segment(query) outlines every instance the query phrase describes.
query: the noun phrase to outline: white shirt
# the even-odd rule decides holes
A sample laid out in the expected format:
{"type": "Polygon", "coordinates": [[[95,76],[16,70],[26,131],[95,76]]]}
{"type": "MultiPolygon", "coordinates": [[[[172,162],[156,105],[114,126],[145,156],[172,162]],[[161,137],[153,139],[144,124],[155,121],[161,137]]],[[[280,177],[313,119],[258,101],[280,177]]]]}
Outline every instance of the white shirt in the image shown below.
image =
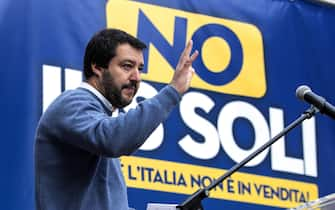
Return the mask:
{"type": "Polygon", "coordinates": [[[97,96],[100,101],[112,112],[115,110],[113,106],[100,92],[88,83],[86,82],[82,82],[79,87],[83,88],[89,91],[95,95],[96,96],[97,96]]]}

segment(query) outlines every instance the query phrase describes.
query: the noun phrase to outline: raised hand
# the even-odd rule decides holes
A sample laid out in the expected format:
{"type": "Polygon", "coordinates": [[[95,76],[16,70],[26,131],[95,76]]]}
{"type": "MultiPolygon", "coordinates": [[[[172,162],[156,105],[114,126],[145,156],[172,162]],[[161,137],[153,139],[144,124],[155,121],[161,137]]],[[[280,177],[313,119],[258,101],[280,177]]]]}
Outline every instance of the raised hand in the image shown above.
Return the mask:
{"type": "Polygon", "coordinates": [[[172,80],[170,83],[171,87],[172,86],[181,94],[185,93],[189,88],[194,72],[194,70],[192,66],[193,61],[197,58],[198,54],[199,54],[197,50],[191,55],[191,54],[193,43],[191,39],[187,44],[184,50],[180,56],[179,60],[174,73],[172,80]]]}

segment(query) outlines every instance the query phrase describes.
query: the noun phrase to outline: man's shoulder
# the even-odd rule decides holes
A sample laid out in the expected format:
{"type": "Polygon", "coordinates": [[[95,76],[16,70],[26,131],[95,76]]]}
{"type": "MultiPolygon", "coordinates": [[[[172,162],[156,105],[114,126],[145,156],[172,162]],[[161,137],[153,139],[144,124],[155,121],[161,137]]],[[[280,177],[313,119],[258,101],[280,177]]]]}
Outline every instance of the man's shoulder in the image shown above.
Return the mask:
{"type": "Polygon", "coordinates": [[[96,101],[97,98],[93,94],[86,90],[82,88],[77,88],[75,89],[67,90],[63,92],[60,96],[56,98],[55,102],[59,101],[60,102],[78,101],[84,100],[87,101],[96,101]]]}
{"type": "Polygon", "coordinates": [[[75,88],[77,89],[67,90],[65,91],[60,95],[49,105],[48,109],[51,110],[65,110],[78,109],[83,106],[92,106],[97,108],[101,106],[96,96],[88,91],[82,88],[75,88]]]}

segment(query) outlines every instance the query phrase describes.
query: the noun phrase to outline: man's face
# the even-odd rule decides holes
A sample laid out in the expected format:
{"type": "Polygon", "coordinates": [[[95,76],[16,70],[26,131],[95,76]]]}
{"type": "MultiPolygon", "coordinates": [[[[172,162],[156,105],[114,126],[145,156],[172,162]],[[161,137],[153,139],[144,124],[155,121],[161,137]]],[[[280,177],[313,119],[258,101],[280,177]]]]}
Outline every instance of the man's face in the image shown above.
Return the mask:
{"type": "Polygon", "coordinates": [[[140,72],[143,68],[144,64],[143,54],[142,50],[134,48],[128,44],[120,44],[116,49],[116,54],[109,63],[108,68],[103,70],[101,79],[101,83],[104,90],[104,95],[110,102],[114,107],[121,108],[126,106],[130,104],[139,87],[140,79],[140,72]]]}

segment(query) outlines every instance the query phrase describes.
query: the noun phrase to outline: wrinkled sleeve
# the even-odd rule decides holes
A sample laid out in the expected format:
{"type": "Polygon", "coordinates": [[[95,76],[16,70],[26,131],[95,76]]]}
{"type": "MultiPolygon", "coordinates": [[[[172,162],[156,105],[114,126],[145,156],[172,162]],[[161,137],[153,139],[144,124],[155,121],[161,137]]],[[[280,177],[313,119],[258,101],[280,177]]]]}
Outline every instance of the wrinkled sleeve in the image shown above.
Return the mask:
{"type": "Polygon", "coordinates": [[[70,97],[60,103],[44,121],[48,121],[48,125],[51,129],[55,129],[54,133],[60,141],[64,141],[77,147],[79,147],[92,153],[112,157],[119,157],[123,155],[128,155],[140,147],[157,126],[166,119],[173,108],[177,105],[181,98],[178,92],[172,87],[167,85],[154,97],[143,101],[135,108],[130,110],[126,113],[122,113],[115,117],[111,117],[101,111],[101,106],[97,100],[88,99],[87,94],[80,94],[70,97]]]}

